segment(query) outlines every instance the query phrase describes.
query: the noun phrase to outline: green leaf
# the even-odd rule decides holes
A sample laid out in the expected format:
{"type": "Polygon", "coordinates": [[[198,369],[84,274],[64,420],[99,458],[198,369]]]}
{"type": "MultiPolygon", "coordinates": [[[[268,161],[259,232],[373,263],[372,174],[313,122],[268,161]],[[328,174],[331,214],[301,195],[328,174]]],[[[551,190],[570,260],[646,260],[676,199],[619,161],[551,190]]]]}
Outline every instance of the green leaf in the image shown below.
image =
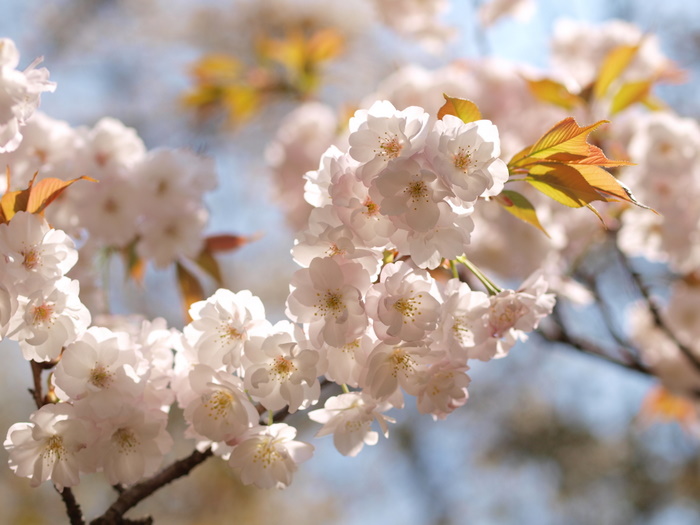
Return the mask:
{"type": "Polygon", "coordinates": [[[537,216],[536,210],[529,200],[523,195],[517,192],[510,190],[504,190],[494,199],[500,204],[510,213],[519,219],[536,227],[549,237],[548,233],[542,226],[537,216]]]}
{"type": "Polygon", "coordinates": [[[438,110],[438,119],[442,119],[446,115],[452,115],[461,119],[464,123],[468,123],[480,120],[482,119],[481,113],[476,104],[470,100],[450,97],[444,93],[443,95],[446,101],[444,105],[438,110]]]}

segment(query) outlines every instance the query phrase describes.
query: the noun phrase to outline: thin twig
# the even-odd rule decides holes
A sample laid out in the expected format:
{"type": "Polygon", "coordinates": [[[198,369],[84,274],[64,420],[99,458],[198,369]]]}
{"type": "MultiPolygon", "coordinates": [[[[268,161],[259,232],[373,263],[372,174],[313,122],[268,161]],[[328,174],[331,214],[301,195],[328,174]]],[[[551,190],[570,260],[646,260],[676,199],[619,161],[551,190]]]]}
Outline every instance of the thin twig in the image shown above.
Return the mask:
{"type": "Polygon", "coordinates": [[[613,322],[614,317],[613,312],[608,302],[601,293],[598,280],[593,276],[583,272],[579,272],[578,277],[585,281],[589,289],[593,293],[597,305],[601,313],[602,320],[610,335],[618,346],[618,351],[631,362],[636,363],[640,361],[638,352],[633,343],[629,340],[619,331],[619,327],[613,322]]]}
{"type": "Polygon", "coordinates": [[[651,295],[649,288],[644,282],[641,275],[633,268],[629,259],[623,251],[614,243],[619,258],[622,265],[629,274],[645,301],[648,309],[651,314],[655,324],[677,347],[692,364],[698,372],[700,369],[700,358],[696,355],[692,349],[680,341],[668,325],[661,314],[661,310],[656,301],[651,295]]]}
{"type": "Polygon", "coordinates": [[[565,329],[558,311],[556,307],[552,314],[552,322],[547,324],[553,328],[546,329],[542,324],[536,331],[542,338],[550,342],[564,344],[575,350],[589,355],[594,356],[627,369],[636,371],[650,376],[654,376],[652,370],[640,362],[636,361],[631,362],[621,361],[613,357],[604,349],[598,345],[588,340],[576,337],[568,333],[565,329]]]}

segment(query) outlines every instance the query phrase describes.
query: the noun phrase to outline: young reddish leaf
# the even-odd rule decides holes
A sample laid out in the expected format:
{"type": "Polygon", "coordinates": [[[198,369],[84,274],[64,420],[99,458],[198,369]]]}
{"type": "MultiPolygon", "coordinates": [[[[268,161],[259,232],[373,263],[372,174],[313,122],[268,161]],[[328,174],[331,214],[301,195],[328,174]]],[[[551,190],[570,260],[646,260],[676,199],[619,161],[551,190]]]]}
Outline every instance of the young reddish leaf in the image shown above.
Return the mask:
{"type": "Polygon", "coordinates": [[[614,95],[611,105],[610,114],[613,115],[636,103],[642,102],[648,98],[653,84],[653,80],[644,80],[642,81],[630,82],[622,85],[618,92],[614,95]]]}
{"type": "Polygon", "coordinates": [[[137,241],[133,241],[128,245],[120,250],[124,260],[126,273],[126,277],[130,278],[140,285],[142,285],[145,274],[146,266],[146,261],[138,256],[136,249],[137,241]]]}
{"type": "Polygon", "coordinates": [[[500,204],[510,213],[519,219],[536,227],[549,237],[548,233],[542,226],[537,216],[535,208],[525,196],[517,192],[509,190],[504,190],[494,199],[500,204]]]}
{"type": "Polygon", "coordinates": [[[608,159],[600,148],[587,142],[588,134],[606,121],[601,121],[589,126],[580,127],[573,118],[567,118],[556,125],[532,146],[524,149],[511,159],[509,166],[512,173],[525,173],[527,181],[537,189],[562,204],[573,207],[588,207],[592,201],[624,201],[649,209],[636,200],[629,189],[603,168],[617,167],[631,164],[629,162],[608,159]]]}
{"type": "MultiPolygon", "coordinates": [[[[39,172],[35,172],[26,189],[10,192],[6,192],[0,199],[0,209],[2,210],[3,220],[5,223],[9,222],[18,211],[26,211],[29,198],[32,187],[39,172]]],[[[7,167],[6,172],[8,187],[10,187],[10,176],[9,167],[7,167]]]]}
{"type": "Polygon", "coordinates": [[[531,185],[546,195],[560,203],[570,207],[582,207],[596,200],[602,200],[600,195],[596,191],[574,167],[565,164],[553,163],[546,164],[542,163],[532,167],[526,179],[531,185]]]}
{"type": "Polygon", "coordinates": [[[186,268],[181,263],[177,262],[176,265],[176,269],[178,282],[182,296],[185,320],[190,321],[189,310],[190,306],[194,303],[205,299],[204,292],[201,284],[197,278],[186,268]]]}
{"type": "Polygon", "coordinates": [[[645,397],[639,414],[642,422],[647,424],[658,420],[666,422],[674,421],[678,423],[687,430],[698,424],[698,413],[691,399],[673,394],[661,386],[656,386],[651,389],[645,397]]]}
{"type": "Polygon", "coordinates": [[[198,266],[213,278],[219,287],[223,287],[223,280],[220,268],[218,263],[211,252],[205,247],[195,261],[198,266]]]}
{"type": "Polygon", "coordinates": [[[598,73],[598,76],[594,83],[593,92],[594,96],[599,99],[605,96],[610,86],[624,71],[628,67],[640,48],[640,44],[635,45],[623,45],[615,48],[610,51],[605,58],[598,73]]]}
{"type": "Polygon", "coordinates": [[[446,102],[439,110],[437,115],[438,119],[443,119],[445,115],[452,115],[458,117],[465,123],[473,122],[482,119],[480,111],[475,103],[467,99],[453,98],[443,93],[446,102]]]}
{"type": "Polygon", "coordinates": [[[237,249],[249,243],[259,239],[261,235],[254,235],[249,237],[227,234],[209,236],[205,240],[205,247],[203,251],[207,251],[211,253],[216,253],[230,251],[237,249]]]}
{"type": "Polygon", "coordinates": [[[82,180],[97,182],[94,178],[82,176],[77,178],[66,181],[55,178],[49,178],[43,179],[32,186],[29,192],[29,196],[26,211],[31,213],[42,214],[46,207],[52,202],[68,187],[77,181],[82,180]]]}
{"type": "Polygon", "coordinates": [[[547,78],[539,80],[534,80],[526,79],[530,91],[537,100],[548,103],[561,107],[567,110],[571,110],[580,105],[584,104],[584,100],[579,96],[570,92],[563,84],[547,78]]]}
{"type": "Polygon", "coordinates": [[[26,203],[28,200],[28,190],[23,190],[5,193],[0,200],[0,209],[2,210],[3,222],[6,223],[10,221],[17,211],[22,211],[23,208],[26,208],[26,203]]]}

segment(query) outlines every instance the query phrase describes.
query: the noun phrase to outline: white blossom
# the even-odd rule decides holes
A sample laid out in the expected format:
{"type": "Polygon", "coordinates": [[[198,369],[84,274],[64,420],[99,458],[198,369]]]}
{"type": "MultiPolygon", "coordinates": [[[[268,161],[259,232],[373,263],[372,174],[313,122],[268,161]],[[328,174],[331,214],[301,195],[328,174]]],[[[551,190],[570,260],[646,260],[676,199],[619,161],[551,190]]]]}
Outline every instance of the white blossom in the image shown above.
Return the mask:
{"type": "Polygon", "coordinates": [[[371,423],[376,420],[379,425],[383,435],[388,438],[389,431],[387,423],[394,423],[395,420],[382,414],[391,407],[388,403],[380,403],[363,392],[353,392],[330,397],[326,402],[323,409],[319,409],[309,412],[309,419],[324,425],[316,434],[316,438],[332,434],[335,447],[342,455],[355,457],[365,445],[375,445],[378,441],[378,432],[371,430],[371,423]]]}
{"type": "Polygon", "coordinates": [[[30,478],[33,488],[50,479],[59,490],[76,485],[80,482],[79,474],[83,467],[84,460],[80,456],[81,451],[93,443],[98,437],[97,429],[88,421],[77,418],[74,407],[66,403],[45,405],[31,415],[29,423],[16,423],[9,428],[4,446],[8,453],[10,467],[17,476],[30,478]]]}
{"type": "Polygon", "coordinates": [[[239,472],[243,483],[247,485],[253,484],[260,488],[285,488],[291,483],[293,474],[298,469],[298,464],[310,459],[313,453],[314,447],[310,444],[294,440],[296,436],[296,429],[284,423],[279,423],[268,426],[252,428],[233,450],[228,461],[229,465],[239,472]]]}

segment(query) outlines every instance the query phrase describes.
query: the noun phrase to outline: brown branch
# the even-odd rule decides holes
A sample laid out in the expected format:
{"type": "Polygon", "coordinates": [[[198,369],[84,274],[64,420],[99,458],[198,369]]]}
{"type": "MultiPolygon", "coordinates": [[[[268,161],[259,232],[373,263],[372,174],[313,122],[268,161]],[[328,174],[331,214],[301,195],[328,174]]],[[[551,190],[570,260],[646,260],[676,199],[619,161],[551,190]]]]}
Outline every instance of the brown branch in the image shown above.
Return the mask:
{"type": "Polygon", "coordinates": [[[61,496],[66,507],[66,511],[71,525],[85,525],[85,523],[81,508],[70,488],[64,487],[62,491],[60,491],[54,486],[61,496]]]}
{"type": "Polygon", "coordinates": [[[45,404],[44,399],[42,387],[42,377],[41,377],[43,368],[40,363],[32,360],[30,363],[31,367],[33,386],[29,391],[36,405],[37,409],[41,408],[45,404]]]}
{"type": "Polygon", "coordinates": [[[211,449],[207,449],[203,452],[195,451],[189,456],[173,463],[154,476],[123,491],[118,498],[107,510],[103,515],[91,521],[91,525],[122,525],[126,523],[139,523],[123,519],[123,514],[162,487],[181,477],[186,475],[197,466],[213,455],[211,449]]]}
{"type": "MultiPolygon", "coordinates": [[[[586,354],[593,356],[622,367],[650,376],[655,376],[652,370],[639,361],[621,361],[613,357],[604,349],[598,345],[588,340],[571,335],[566,330],[556,307],[552,314],[553,318],[547,329],[543,324],[535,331],[544,339],[553,343],[560,343],[580,352],[586,354]]],[[[624,356],[627,352],[618,350],[624,356]]]]}
{"type": "Polygon", "coordinates": [[[639,273],[634,269],[625,253],[614,243],[617,252],[621,263],[630,276],[646,303],[648,309],[656,326],[673,342],[684,356],[690,361],[697,371],[700,371],[700,359],[691,348],[679,340],[664,319],[661,313],[661,309],[655,299],[651,296],[651,292],[639,273]]]}
{"type": "MultiPolygon", "coordinates": [[[[103,515],[91,521],[89,525],[102,525],[149,524],[153,522],[151,517],[138,520],[131,520],[123,518],[124,514],[143,500],[161,488],[175,480],[186,475],[197,466],[213,455],[210,447],[203,452],[193,451],[191,455],[175,462],[164,469],[159,473],[148,479],[127,489],[119,486],[114,487],[117,492],[121,488],[119,497],[107,510],[103,515]]],[[[282,421],[289,416],[288,408],[286,407],[274,413],[273,422],[277,423],[282,421]]],[[[324,380],[322,388],[332,384],[330,381],[324,380]]]]}
{"type": "MultiPolygon", "coordinates": [[[[32,374],[33,388],[29,389],[38,410],[48,403],[43,393],[42,384],[42,371],[53,368],[58,361],[38,362],[33,360],[30,362],[32,374]]],[[[69,487],[65,487],[60,491],[54,484],[54,487],[60,495],[64,502],[71,525],[84,525],[85,523],[80,505],[78,503],[72,491],[69,487]]]]}

